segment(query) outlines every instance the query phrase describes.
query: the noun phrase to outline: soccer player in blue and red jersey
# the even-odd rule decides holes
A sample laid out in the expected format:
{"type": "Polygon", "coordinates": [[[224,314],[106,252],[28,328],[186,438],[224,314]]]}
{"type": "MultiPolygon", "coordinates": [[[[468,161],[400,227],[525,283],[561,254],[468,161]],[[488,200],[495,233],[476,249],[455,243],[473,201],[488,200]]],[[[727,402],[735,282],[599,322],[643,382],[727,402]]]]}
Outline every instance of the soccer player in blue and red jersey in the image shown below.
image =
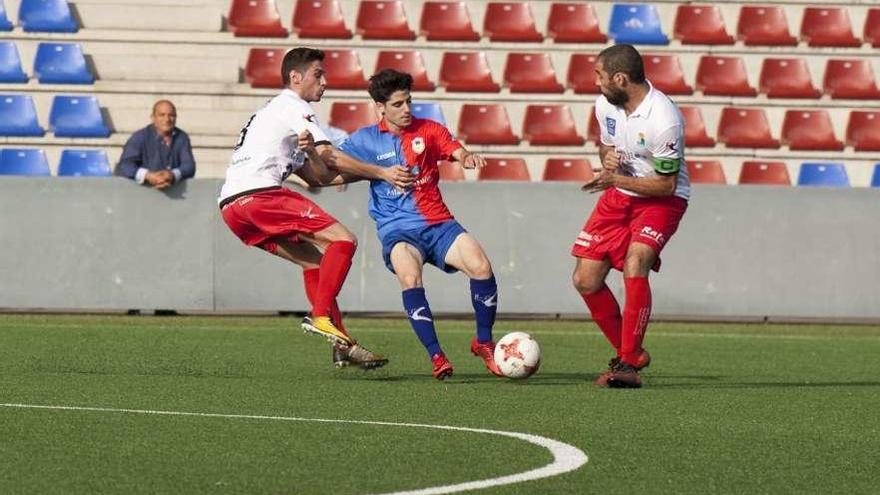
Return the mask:
{"type": "Polygon", "coordinates": [[[403,303],[412,327],[432,361],[434,377],[441,381],[454,372],[440,345],[422,280],[423,264],[429,263],[448,273],[461,271],[470,278],[471,299],[476,319],[476,335],[471,342],[471,352],[482,359],[490,373],[502,376],[493,358],[495,344],[492,335],[498,300],[496,283],[490,262],[480,244],[455,219],[445,204],[438,186],[439,177],[438,160],[455,160],[465,168],[471,169],[485,166],[484,158],[465,149],[444,126],[432,120],[412,117],[410,91],[413,81],[410,75],[386,68],[371,77],[368,91],[382,117],[380,124],[361,128],[340,146],[340,150],[364,162],[384,167],[405,165],[416,178],[413,187],[402,190],[382,181],[370,180],[369,214],[375,220],[386,266],[396,275],[401,286],[403,303]]]}

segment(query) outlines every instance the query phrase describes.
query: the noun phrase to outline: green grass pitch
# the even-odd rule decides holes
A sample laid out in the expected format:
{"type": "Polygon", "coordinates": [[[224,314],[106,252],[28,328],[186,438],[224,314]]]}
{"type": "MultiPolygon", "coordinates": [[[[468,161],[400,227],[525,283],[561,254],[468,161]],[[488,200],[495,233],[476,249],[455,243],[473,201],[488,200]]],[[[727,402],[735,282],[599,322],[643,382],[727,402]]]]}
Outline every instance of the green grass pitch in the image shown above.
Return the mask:
{"type": "MultiPolygon", "coordinates": [[[[368,347],[388,354],[391,364],[373,372],[332,368],[328,346],[318,338],[301,334],[293,318],[64,316],[0,315],[0,403],[417,423],[491,429],[540,435],[573,445],[589,455],[589,462],[578,470],[554,477],[471,492],[485,494],[725,493],[875,493],[880,435],[880,327],[701,324],[653,324],[645,341],[654,358],[641,390],[599,390],[590,383],[611,356],[607,344],[592,323],[565,321],[499,321],[495,336],[518,329],[532,333],[545,349],[542,370],[527,381],[515,382],[492,377],[468,351],[472,322],[441,320],[437,330],[457,373],[443,384],[431,378],[429,361],[405,320],[350,319],[347,326],[368,347]]],[[[231,493],[344,494],[388,493],[499,477],[541,467],[553,460],[548,450],[515,439],[463,432],[387,426],[4,407],[0,407],[0,493],[231,493]]]]}

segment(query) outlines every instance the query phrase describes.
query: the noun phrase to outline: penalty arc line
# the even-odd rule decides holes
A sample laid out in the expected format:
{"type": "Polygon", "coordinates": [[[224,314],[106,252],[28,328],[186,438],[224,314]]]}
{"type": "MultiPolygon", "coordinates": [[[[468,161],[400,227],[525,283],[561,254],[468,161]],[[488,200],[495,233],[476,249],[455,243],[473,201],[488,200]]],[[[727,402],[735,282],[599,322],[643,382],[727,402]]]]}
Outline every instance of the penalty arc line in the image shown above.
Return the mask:
{"type": "Polygon", "coordinates": [[[553,457],[553,461],[542,467],[519,473],[500,477],[405,491],[390,492],[376,495],[440,495],[480,489],[540,479],[555,476],[576,470],[588,462],[588,457],[583,451],[571,445],[541,436],[516,432],[440,425],[354,420],[234,414],[209,413],[94,407],[19,404],[11,403],[0,403],[0,407],[11,408],[120,413],[165,416],[183,416],[233,419],[308,422],[426,428],[503,436],[522,440],[549,450],[553,457]]]}

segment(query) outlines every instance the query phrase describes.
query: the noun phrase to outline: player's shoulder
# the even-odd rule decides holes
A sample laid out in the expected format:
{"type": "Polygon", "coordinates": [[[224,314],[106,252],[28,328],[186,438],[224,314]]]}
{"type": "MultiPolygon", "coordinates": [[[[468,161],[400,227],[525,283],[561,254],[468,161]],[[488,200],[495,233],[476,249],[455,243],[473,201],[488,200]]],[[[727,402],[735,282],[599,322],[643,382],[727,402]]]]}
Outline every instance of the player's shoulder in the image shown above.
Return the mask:
{"type": "Polygon", "coordinates": [[[682,115],[676,104],[668,96],[658,89],[654,88],[652,91],[652,97],[653,99],[651,111],[651,121],[658,127],[669,127],[675,125],[683,125],[684,124],[682,115]]]}
{"type": "Polygon", "coordinates": [[[294,110],[306,112],[313,112],[311,105],[292,91],[286,89],[274,97],[267,106],[276,110],[294,110]]]}
{"type": "Polygon", "coordinates": [[[599,115],[605,115],[615,110],[617,108],[608,101],[604,94],[600,94],[596,99],[595,106],[595,112],[599,115]]]}
{"type": "Polygon", "coordinates": [[[358,129],[349,135],[346,141],[347,142],[354,145],[363,145],[375,142],[379,135],[378,123],[373,125],[365,126],[358,129]]]}

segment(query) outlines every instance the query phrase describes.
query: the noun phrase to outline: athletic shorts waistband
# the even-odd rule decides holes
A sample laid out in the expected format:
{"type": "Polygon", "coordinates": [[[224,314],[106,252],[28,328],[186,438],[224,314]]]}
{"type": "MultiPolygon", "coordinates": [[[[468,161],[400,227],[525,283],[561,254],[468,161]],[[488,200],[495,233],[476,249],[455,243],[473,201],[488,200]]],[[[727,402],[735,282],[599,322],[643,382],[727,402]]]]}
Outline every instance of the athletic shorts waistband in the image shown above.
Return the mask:
{"type": "Polygon", "coordinates": [[[270,186],[266,187],[248,190],[237,193],[222,200],[219,204],[219,208],[222,209],[227,205],[239,198],[250,195],[256,193],[274,190],[282,189],[282,186],[270,186]]]}

